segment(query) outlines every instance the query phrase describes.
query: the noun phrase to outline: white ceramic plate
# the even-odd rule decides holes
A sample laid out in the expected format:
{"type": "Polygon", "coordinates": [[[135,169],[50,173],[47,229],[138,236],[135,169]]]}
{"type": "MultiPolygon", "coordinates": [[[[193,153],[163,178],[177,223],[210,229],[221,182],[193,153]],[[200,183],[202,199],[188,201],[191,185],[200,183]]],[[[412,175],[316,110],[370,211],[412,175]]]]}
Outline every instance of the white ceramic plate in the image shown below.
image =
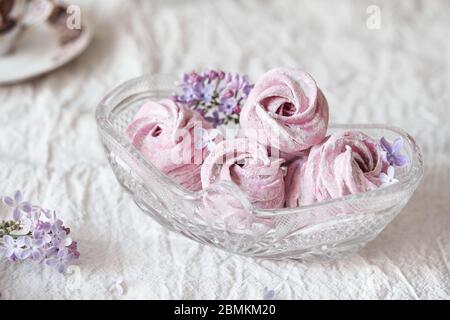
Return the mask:
{"type": "Polygon", "coordinates": [[[16,83],[47,73],[66,64],[81,54],[88,46],[92,38],[92,28],[87,21],[84,21],[81,35],[75,40],[64,45],[59,42],[59,35],[56,29],[45,23],[39,24],[27,29],[23,34],[16,45],[16,49],[13,54],[5,56],[0,56],[0,85],[16,83]]]}

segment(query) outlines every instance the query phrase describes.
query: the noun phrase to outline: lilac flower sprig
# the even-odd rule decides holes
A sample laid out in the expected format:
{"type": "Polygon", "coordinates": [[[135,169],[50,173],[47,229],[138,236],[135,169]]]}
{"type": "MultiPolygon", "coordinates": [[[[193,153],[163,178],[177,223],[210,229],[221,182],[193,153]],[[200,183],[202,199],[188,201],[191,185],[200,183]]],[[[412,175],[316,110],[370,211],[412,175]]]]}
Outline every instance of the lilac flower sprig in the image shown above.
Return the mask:
{"type": "Polygon", "coordinates": [[[402,151],[404,145],[404,141],[402,137],[397,138],[392,144],[386,139],[383,136],[380,140],[380,146],[382,150],[382,158],[387,167],[386,172],[382,172],[380,176],[381,186],[386,186],[399,182],[395,177],[395,167],[402,167],[408,164],[409,160],[407,156],[401,154],[401,149],[402,151]]]}
{"type": "Polygon", "coordinates": [[[237,74],[226,73],[222,71],[211,70],[201,73],[193,72],[183,75],[181,80],[177,84],[182,93],[175,93],[172,98],[175,102],[180,103],[193,109],[201,114],[216,127],[223,124],[234,123],[239,123],[239,115],[243,105],[254,85],[249,82],[248,77],[237,74]]]}
{"type": "Polygon", "coordinates": [[[408,158],[404,155],[400,153],[404,145],[404,141],[402,137],[397,138],[392,144],[383,137],[380,140],[380,144],[383,151],[382,153],[383,159],[387,163],[392,166],[403,167],[408,163],[408,158]]]}
{"type": "Polygon", "coordinates": [[[13,215],[12,220],[4,221],[0,222],[0,259],[4,258],[14,262],[20,260],[31,260],[54,267],[61,273],[65,273],[67,269],[80,255],[77,248],[77,242],[72,240],[69,236],[70,232],[69,228],[65,227],[62,221],[56,217],[56,213],[38,206],[34,206],[23,200],[22,192],[18,191],[11,197],[2,197],[3,203],[13,211],[13,215]]]}

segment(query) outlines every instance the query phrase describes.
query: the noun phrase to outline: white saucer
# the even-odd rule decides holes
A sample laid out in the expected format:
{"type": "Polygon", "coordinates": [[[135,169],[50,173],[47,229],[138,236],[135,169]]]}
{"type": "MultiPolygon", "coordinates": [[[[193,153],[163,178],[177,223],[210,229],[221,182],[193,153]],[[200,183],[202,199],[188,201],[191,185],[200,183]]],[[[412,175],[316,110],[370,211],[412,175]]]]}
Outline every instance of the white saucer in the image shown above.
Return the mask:
{"type": "Polygon", "coordinates": [[[59,36],[56,29],[45,23],[39,24],[27,29],[23,34],[16,45],[16,48],[13,54],[5,56],[0,56],[0,85],[16,83],[47,73],[68,63],[82,53],[88,46],[92,38],[92,29],[89,24],[84,21],[81,35],[75,40],[64,45],[59,42],[59,36]]]}

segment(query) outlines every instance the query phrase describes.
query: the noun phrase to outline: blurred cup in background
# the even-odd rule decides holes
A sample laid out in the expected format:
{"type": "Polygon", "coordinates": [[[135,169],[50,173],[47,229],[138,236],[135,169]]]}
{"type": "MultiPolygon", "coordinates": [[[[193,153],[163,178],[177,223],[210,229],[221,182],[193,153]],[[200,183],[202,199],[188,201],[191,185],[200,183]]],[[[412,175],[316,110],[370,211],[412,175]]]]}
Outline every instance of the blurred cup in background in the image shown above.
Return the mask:
{"type": "Polygon", "coordinates": [[[16,43],[20,35],[24,29],[23,21],[27,12],[28,0],[0,0],[0,56],[8,54],[13,52],[16,43]]]}

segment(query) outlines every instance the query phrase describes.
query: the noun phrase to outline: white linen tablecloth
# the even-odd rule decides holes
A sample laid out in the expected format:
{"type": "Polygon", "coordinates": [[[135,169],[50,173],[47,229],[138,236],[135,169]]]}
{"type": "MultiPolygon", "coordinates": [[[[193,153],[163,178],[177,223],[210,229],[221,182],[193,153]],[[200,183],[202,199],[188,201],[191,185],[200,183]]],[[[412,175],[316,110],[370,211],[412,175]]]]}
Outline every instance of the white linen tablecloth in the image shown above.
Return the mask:
{"type": "Polygon", "coordinates": [[[58,210],[79,243],[81,258],[72,275],[63,276],[48,268],[30,263],[0,262],[0,290],[2,299],[44,298],[103,299],[125,298],[228,299],[262,299],[264,288],[275,291],[276,299],[415,299],[450,298],[450,89],[450,26],[448,1],[281,1],[269,0],[229,1],[184,0],[158,1],[76,1],[96,25],[94,41],[84,54],[72,63],[52,73],[29,82],[0,88],[0,194],[10,194],[22,188],[33,201],[58,210]],[[249,74],[254,80],[265,71],[276,66],[301,66],[313,75],[329,100],[332,123],[386,123],[404,128],[416,138],[425,153],[426,171],[422,183],[405,209],[376,239],[351,258],[327,264],[268,261],[241,257],[204,246],[167,231],[142,213],[119,185],[109,167],[97,135],[94,113],[97,104],[107,91],[126,80],[144,73],[177,73],[210,67],[249,74]],[[377,5],[381,11],[380,30],[367,27],[368,5],[377,5]],[[123,295],[109,291],[112,284],[122,279],[125,290],[123,295]]]}

